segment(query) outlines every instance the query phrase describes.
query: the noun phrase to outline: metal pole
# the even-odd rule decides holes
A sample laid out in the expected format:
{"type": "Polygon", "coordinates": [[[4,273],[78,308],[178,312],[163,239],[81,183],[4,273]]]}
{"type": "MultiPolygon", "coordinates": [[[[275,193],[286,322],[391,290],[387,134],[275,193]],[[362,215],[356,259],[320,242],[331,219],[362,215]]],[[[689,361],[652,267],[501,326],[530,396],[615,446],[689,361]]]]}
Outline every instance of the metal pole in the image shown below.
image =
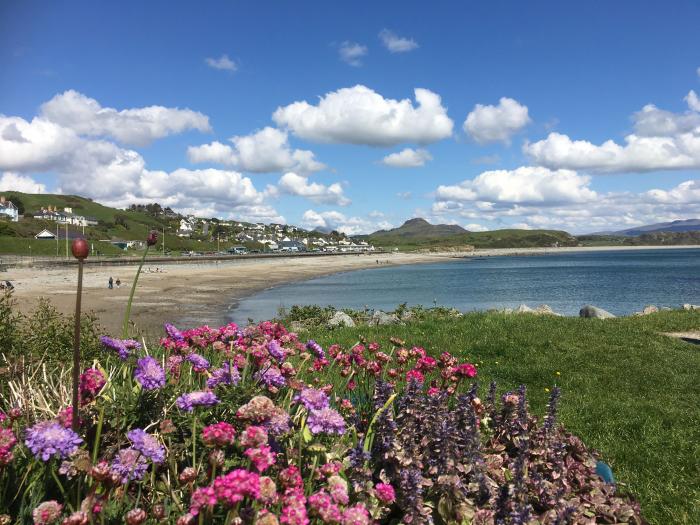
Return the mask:
{"type": "Polygon", "coordinates": [[[68,258],[69,249],[68,230],[68,223],[66,219],[65,228],[65,236],[66,254],[66,258],[68,258]]]}
{"type": "Polygon", "coordinates": [[[81,257],[78,261],[78,284],[76,302],[75,320],[73,358],[73,372],[72,376],[73,381],[72,402],[72,429],[77,432],[79,424],[79,387],[80,365],[80,333],[81,311],[82,279],[83,281],[83,260],[81,257]]]}
{"type": "Polygon", "coordinates": [[[163,245],[162,250],[163,248],[163,255],[165,258],[165,227],[163,227],[163,240],[162,238],[163,245]]]}

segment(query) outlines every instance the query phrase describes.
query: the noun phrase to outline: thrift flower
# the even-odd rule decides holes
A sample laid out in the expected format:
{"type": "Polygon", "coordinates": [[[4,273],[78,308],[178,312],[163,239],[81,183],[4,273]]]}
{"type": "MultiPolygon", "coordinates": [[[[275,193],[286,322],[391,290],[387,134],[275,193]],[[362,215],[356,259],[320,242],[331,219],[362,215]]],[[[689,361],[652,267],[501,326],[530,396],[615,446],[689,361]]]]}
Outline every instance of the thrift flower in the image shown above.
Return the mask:
{"type": "Polygon", "coordinates": [[[217,404],[220,402],[214,393],[206,391],[198,391],[200,392],[195,392],[184,394],[176,399],[176,404],[181,411],[192,412],[195,406],[212,406],[217,404]]]}
{"type": "Polygon", "coordinates": [[[235,430],[233,426],[226,422],[219,422],[203,428],[202,433],[203,442],[208,446],[219,447],[224,447],[233,444],[235,439],[235,430]]]}
{"type": "Polygon", "coordinates": [[[106,383],[106,378],[101,370],[94,368],[88,368],[81,374],[79,382],[79,390],[81,402],[86,403],[95,398],[99,392],[104,386],[106,383]]]}
{"type": "Polygon", "coordinates": [[[312,495],[308,498],[308,505],[311,515],[320,518],[325,523],[339,523],[342,515],[338,505],[334,502],[329,494],[323,491],[317,493],[312,495]]]}
{"type": "Polygon", "coordinates": [[[156,464],[162,463],[165,459],[165,449],[155,437],[140,429],[135,429],[128,432],[127,435],[128,439],[132,442],[132,447],[156,464]]]}
{"type": "Polygon", "coordinates": [[[341,477],[337,475],[335,475],[328,478],[328,485],[331,496],[333,500],[340,504],[346,505],[349,501],[348,488],[347,482],[341,477]]]}
{"type": "Polygon", "coordinates": [[[46,462],[54,455],[61,459],[65,459],[73,453],[83,441],[77,434],[70,429],[62,427],[61,424],[53,421],[42,421],[27,429],[26,446],[30,449],[36,458],[46,462]]]}
{"type": "Polygon", "coordinates": [[[465,377],[474,378],[477,374],[477,369],[473,364],[467,363],[457,365],[456,370],[458,375],[465,377]]]}
{"type": "Polygon", "coordinates": [[[321,410],[311,410],[307,419],[307,424],[312,434],[317,434],[322,433],[343,435],[345,431],[345,422],[343,418],[336,410],[329,408],[325,408],[321,410]]]}
{"type": "Polygon", "coordinates": [[[198,515],[202,507],[213,507],[218,502],[214,488],[208,486],[206,487],[198,487],[192,494],[190,501],[189,513],[194,516],[198,515]]]}
{"type": "Polygon", "coordinates": [[[166,381],[165,374],[163,369],[155,358],[148,356],[137,361],[137,366],[134,372],[134,377],[144,390],[155,390],[163,387],[166,381]]]}
{"type": "Polygon", "coordinates": [[[263,427],[255,426],[248,426],[243,432],[240,437],[240,442],[241,446],[246,448],[257,447],[268,443],[268,436],[267,432],[263,427]]]}
{"type": "Polygon", "coordinates": [[[9,464],[13,459],[13,455],[12,450],[17,442],[17,440],[11,429],[7,428],[0,428],[0,466],[9,464]]]}
{"type": "Polygon", "coordinates": [[[268,468],[276,462],[275,455],[269,446],[265,445],[261,445],[260,447],[246,449],[244,453],[250,460],[257,471],[262,473],[268,468]]]}
{"type": "Polygon", "coordinates": [[[214,480],[214,489],[218,500],[230,506],[232,506],[247,497],[253,499],[258,498],[260,489],[259,482],[259,475],[248,471],[244,469],[236,469],[226,474],[218,477],[214,480]]]}
{"type": "Polygon", "coordinates": [[[278,478],[283,487],[287,489],[290,488],[298,488],[302,486],[303,482],[299,468],[296,465],[292,465],[280,471],[278,478]]]}
{"type": "Polygon", "coordinates": [[[341,525],[367,525],[371,522],[369,513],[363,504],[359,503],[346,509],[343,513],[341,521],[341,525]]]}
{"type": "Polygon", "coordinates": [[[375,494],[378,500],[386,504],[390,504],[394,502],[396,498],[395,491],[392,485],[383,483],[378,483],[375,487],[375,494]]]}
{"type": "Polygon", "coordinates": [[[260,492],[257,500],[266,505],[275,503],[277,498],[277,487],[274,481],[270,477],[266,476],[261,476],[259,479],[260,492]]]}
{"type": "Polygon", "coordinates": [[[36,507],[32,512],[33,521],[35,525],[47,525],[55,521],[60,518],[61,512],[63,506],[55,500],[51,500],[43,502],[36,507]]]}

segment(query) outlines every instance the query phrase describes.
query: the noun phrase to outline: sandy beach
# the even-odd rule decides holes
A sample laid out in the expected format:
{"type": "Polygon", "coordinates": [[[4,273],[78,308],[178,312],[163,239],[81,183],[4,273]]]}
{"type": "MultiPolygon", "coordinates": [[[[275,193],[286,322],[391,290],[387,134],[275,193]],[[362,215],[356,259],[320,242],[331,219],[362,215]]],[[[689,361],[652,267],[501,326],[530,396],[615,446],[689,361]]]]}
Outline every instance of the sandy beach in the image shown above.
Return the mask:
{"type": "MultiPolygon", "coordinates": [[[[161,272],[155,273],[155,266],[146,264],[140,278],[132,309],[132,319],[140,330],[152,334],[160,333],[163,322],[168,321],[183,326],[206,324],[217,326],[225,322],[227,311],[234,306],[237,300],[268,288],[288,283],[341,272],[377,267],[377,261],[382,265],[399,265],[438,262],[451,258],[517,255],[551,255],[559,253],[653,249],[695,248],[700,250],[700,246],[676,247],[621,247],[522,248],[477,250],[472,252],[420,253],[397,253],[385,254],[247,259],[159,265],[161,272]]],[[[86,266],[84,277],[83,311],[94,313],[107,333],[118,334],[133,278],[137,268],[135,264],[127,266],[86,266]],[[121,287],[108,290],[107,283],[109,276],[121,279],[121,287]]],[[[47,297],[61,312],[70,313],[75,309],[76,266],[45,268],[16,266],[0,274],[0,279],[10,279],[15,285],[15,294],[20,312],[29,313],[39,297],[47,297]]]]}
{"type": "MultiPolygon", "coordinates": [[[[217,326],[225,322],[227,310],[239,299],[270,287],[334,273],[374,267],[381,265],[398,265],[437,262],[459,254],[396,254],[386,254],[256,259],[159,265],[160,272],[156,273],[154,265],[145,265],[139,280],[132,308],[132,319],[140,330],[150,334],[159,334],[164,321],[171,322],[185,327],[206,324],[217,326]]],[[[93,312],[107,333],[118,335],[137,265],[129,266],[86,266],[84,271],[83,312],[93,312]],[[108,290],[107,282],[110,276],[121,281],[121,287],[108,290]]],[[[0,279],[10,279],[15,287],[15,296],[20,312],[30,313],[39,297],[47,297],[60,311],[68,314],[74,312],[77,275],[77,267],[70,266],[54,268],[14,267],[0,274],[0,279]]]]}

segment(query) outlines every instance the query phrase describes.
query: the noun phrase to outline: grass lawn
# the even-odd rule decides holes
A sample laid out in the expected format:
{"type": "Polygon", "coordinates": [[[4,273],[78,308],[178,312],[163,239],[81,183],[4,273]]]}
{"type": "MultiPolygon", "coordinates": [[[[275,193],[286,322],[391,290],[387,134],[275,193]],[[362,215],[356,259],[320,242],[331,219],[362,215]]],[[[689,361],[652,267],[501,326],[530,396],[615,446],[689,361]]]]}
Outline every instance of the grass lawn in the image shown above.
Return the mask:
{"type": "Polygon", "coordinates": [[[602,458],[611,465],[617,481],[640,500],[643,513],[650,522],[659,525],[700,523],[700,347],[659,335],[660,331],[700,329],[700,312],[673,311],[643,317],[602,320],[525,315],[474,313],[455,320],[431,320],[398,326],[343,328],[331,331],[316,327],[301,336],[314,338],[324,346],[336,342],[347,345],[355,343],[360,335],[385,344],[391,336],[401,337],[410,345],[420,345],[434,355],[446,350],[478,364],[483,397],[488,381],[497,380],[500,393],[527,384],[531,407],[536,413],[543,414],[548,389],[556,384],[562,387],[561,420],[570,431],[580,436],[587,445],[600,451],[602,458]]]}

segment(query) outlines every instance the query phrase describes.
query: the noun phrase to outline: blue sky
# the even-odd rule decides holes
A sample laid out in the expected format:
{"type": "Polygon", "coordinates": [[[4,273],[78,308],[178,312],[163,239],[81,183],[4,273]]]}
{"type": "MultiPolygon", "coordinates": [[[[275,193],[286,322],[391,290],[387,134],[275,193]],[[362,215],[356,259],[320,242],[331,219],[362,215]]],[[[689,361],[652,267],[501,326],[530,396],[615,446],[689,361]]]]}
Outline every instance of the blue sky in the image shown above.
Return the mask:
{"type": "Polygon", "coordinates": [[[1,1],[0,18],[0,189],[78,193],[115,206],[157,201],[194,214],[338,228],[352,234],[398,225],[415,215],[476,230],[509,227],[566,229],[577,233],[700,216],[700,31],[700,5],[695,2],[620,2],[576,4],[561,2],[206,2],[65,2],[1,1]]]}

